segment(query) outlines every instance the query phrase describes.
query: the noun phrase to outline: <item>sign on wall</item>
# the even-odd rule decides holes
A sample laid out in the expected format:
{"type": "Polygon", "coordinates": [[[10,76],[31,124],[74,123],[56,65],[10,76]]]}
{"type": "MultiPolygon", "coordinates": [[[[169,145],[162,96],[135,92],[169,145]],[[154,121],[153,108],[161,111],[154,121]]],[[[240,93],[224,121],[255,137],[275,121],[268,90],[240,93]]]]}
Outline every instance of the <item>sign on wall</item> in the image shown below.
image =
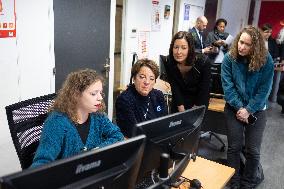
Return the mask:
{"type": "Polygon", "coordinates": [[[15,0],[0,0],[0,38],[16,37],[16,19],[15,4],[15,0]]]}
{"type": "Polygon", "coordinates": [[[189,20],[189,17],[190,5],[185,3],[184,6],[184,20],[189,20]]]}
{"type": "Polygon", "coordinates": [[[138,55],[139,59],[144,58],[148,58],[149,54],[149,42],[150,32],[148,31],[141,31],[139,32],[138,45],[138,55]]]}
{"type": "Polygon", "coordinates": [[[151,27],[153,32],[157,32],[160,31],[161,27],[161,8],[159,4],[159,1],[152,1],[152,12],[151,27]]]}

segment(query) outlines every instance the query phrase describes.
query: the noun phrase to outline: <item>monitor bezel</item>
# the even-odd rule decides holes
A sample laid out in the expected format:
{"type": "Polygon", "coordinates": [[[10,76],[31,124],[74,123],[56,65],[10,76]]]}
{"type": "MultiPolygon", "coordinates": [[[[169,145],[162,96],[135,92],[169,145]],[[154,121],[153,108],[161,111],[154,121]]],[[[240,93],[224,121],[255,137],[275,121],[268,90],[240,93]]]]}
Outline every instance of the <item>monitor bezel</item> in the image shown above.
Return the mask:
{"type": "MultiPolygon", "coordinates": [[[[26,185],[19,188],[19,183],[26,182],[31,186],[27,188],[53,188],[53,186],[56,188],[63,188],[72,186],[76,189],[86,188],[93,184],[97,180],[93,180],[95,176],[90,174],[100,174],[95,172],[98,170],[92,170],[86,167],[88,173],[83,172],[76,180],[67,182],[62,185],[55,184],[54,182],[61,182],[57,179],[63,179],[67,180],[72,178],[67,178],[70,173],[66,168],[73,163],[74,165],[72,168],[73,172],[78,170],[78,166],[82,164],[87,166],[96,168],[96,163],[103,166],[108,163],[106,160],[98,159],[104,157],[104,155],[112,151],[116,152],[122,150],[126,153],[126,152],[130,152],[132,156],[128,156],[126,160],[120,160],[120,158],[112,155],[113,159],[112,163],[116,163],[113,169],[103,170],[101,176],[109,170],[117,169],[117,174],[114,176],[105,174],[105,178],[99,177],[96,178],[98,181],[102,179],[106,179],[110,177],[117,179],[115,176],[118,176],[129,173],[126,171],[131,171],[131,175],[133,176],[131,183],[129,183],[129,188],[133,188],[135,185],[137,176],[140,166],[143,155],[145,144],[146,138],[144,134],[139,136],[135,137],[118,142],[99,149],[91,150],[71,157],[58,160],[35,168],[31,168],[4,176],[0,178],[0,185],[2,189],[22,188],[26,188],[26,185]],[[66,175],[58,173],[54,175],[48,175],[48,170],[54,173],[54,171],[61,169],[66,169],[66,175]],[[38,185],[40,181],[35,181],[36,179],[40,179],[40,177],[44,180],[49,180],[46,182],[46,186],[42,184],[38,185]],[[90,182],[83,185],[83,181],[89,180],[90,182]],[[90,162],[93,164],[85,164],[85,162],[90,162]],[[117,162],[123,162],[119,166],[117,162]],[[135,171],[132,166],[136,166],[135,171]],[[45,176],[48,178],[43,178],[45,176]]],[[[98,169],[102,169],[100,166],[98,169]]],[[[109,186],[104,188],[110,188],[109,186]]],[[[108,165],[109,167],[112,165],[108,165]]]]}
{"type": "Polygon", "coordinates": [[[206,109],[206,106],[199,106],[187,110],[183,112],[179,112],[154,119],[143,122],[137,124],[133,132],[133,136],[141,134],[145,134],[147,138],[146,139],[146,144],[144,154],[141,165],[141,168],[138,175],[138,181],[140,181],[147,173],[154,169],[158,169],[160,158],[157,156],[163,153],[168,153],[171,160],[169,164],[169,168],[173,163],[174,161],[178,162],[182,160],[186,154],[190,154],[192,155],[197,153],[198,147],[198,143],[202,124],[206,109]],[[177,134],[172,136],[167,133],[168,129],[160,129],[163,128],[168,127],[168,125],[164,126],[160,126],[157,130],[162,130],[163,134],[160,135],[151,133],[149,138],[149,130],[154,127],[153,125],[157,123],[165,121],[165,122],[170,123],[173,119],[175,120],[181,118],[187,119],[186,115],[196,116],[191,120],[187,120],[190,125],[185,128],[180,128],[176,130],[177,134]],[[163,145],[164,140],[166,145],[168,140],[169,142],[171,137],[177,137],[177,143],[190,142],[188,138],[191,134],[195,136],[194,144],[190,144],[191,148],[186,151],[180,151],[177,144],[165,146],[163,145]],[[179,136],[185,137],[184,140],[179,141],[179,136]],[[151,164],[157,164],[153,166],[148,163],[151,158],[151,164]],[[153,152],[149,156],[149,151],[153,152]],[[151,128],[145,132],[148,128],[145,127],[149,127],[151,128]],[[158,144],[162,141],[162,145],[158,144]]]}

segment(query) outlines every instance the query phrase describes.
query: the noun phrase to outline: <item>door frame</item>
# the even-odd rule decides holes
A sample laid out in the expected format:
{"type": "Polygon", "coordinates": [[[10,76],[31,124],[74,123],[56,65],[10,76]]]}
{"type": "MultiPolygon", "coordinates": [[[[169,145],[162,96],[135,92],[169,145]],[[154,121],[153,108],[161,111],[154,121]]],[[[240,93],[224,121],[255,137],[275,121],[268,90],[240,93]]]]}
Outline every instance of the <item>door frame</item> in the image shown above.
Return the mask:
{"type": "Polygon", "coordinates": [[[112,120],[113,116],[113,103],[114,103],[113,99],[113,95],[114,77],[114,57],[115,39],[115,23],[116,5],[116,0],[111,0],[110,17],[110,33],[109,56],[110,60],[109,64],[110,64],[109,76],[108,97],[108,103],[107,108],[108,106],[107,113],[108,117],[112,120]]]}

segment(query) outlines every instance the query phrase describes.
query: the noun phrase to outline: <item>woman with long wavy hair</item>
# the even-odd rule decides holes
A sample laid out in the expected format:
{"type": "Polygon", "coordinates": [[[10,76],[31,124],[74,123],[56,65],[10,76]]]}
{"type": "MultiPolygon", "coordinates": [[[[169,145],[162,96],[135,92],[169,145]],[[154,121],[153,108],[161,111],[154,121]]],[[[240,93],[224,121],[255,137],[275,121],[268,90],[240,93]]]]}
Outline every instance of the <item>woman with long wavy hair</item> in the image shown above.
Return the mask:
{"type": "Polygon", "coordinates": [[[229,52],[225,55],[221,69],[221,76],[224,93],[224,97],[226,102],[225,109],[225,114],[227,130],[228,145],[227,158],[229,166],[233,167],[236,171],[231,180],[231,188],[253,188],[262,181],[257,179],[256,173],[260,162],[260,151],[263,133],[266,123],[266,115],[267,101],[271,88],[274,68],[273,61],[265,46],[260,30],[252,26],[248,26],[242,30],[236,37],[229,52]],[[240,156],[243,146],[243,142],[244,142],[246,162],[242,174],[240,174],[240,156]]]}
{"type": "Polygon", "coordinates": [[[95,70],[89,69],[83,69],[69,74],[58,94],[52,107],[51,107],[49,115],[44,124],[40,140],[40,143],[35,155],[32,166],[34,167],[51,162],[55,160],[72,156],[91,149],[108,145],[124,139],[123,135],[118,127],[111,122],[102,111],[104,94],[103,93],[103,78],[97,74],[95,70]]]}

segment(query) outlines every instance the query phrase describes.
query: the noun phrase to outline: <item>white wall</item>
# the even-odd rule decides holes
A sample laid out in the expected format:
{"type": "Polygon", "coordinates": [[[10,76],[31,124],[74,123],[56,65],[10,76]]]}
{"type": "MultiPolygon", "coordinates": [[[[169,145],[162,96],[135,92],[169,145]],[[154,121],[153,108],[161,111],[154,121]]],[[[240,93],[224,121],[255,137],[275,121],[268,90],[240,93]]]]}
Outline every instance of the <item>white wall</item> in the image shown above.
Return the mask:
{"type": "Polygon", "coordinates": [[[138,52],[138,39],[139,31],[150,31],[149,36],[149,54],[148,58],[155,60],[158,64],[160,54],[167,55],[170,43],[172,36],[173,18],[174,10],[174,4],[173,0],[160,0],[159,4],[161,9],[160,21],[161,25],[160,31],[151,32],[152,0],[125,0],[124,7],[124,21],[123,26],[124,30],[123,32],[122,53],[121,82],[124,88],[129,82],[130,74],[132,59],[132,52],[138,52]],[[171,9],[170,16],[168,20],[164,19],[164,5],[170,5],[171,9]],[[131,29],[137,29],[137,36],[134,38],[132,38],[131,29]]]}
{"type": "Polygon", "coordinates": [[[54,66],[54,58],[53,13],[53,0],[27,0],[23,1],[16,1],[17,33],[17,38],[0,38],[0,50],[1,54],[0,59],[0,73],[1,77],[0,84],[0,147],[1,154],[0,157],[0,175],[12,172],[20,169],[19,164],[10,135],[6,118],[5,110],[5,106],[30,98],[50,93],[54,91],[54,78],[52,74],[52,69],[54,66]]]}
{"type": "Polygon", "coordinates": [[[237,0],[239,1],[231,0],[223,0],[222,2],[221,0],[220,12],[219,16],[226,19],[228,23],[226,27],[226,31],[231,34],[231,35],[236,36],[243,27],[247,25],[247,24],[249,13],[250,4],[251,0],[237,0]]]}

